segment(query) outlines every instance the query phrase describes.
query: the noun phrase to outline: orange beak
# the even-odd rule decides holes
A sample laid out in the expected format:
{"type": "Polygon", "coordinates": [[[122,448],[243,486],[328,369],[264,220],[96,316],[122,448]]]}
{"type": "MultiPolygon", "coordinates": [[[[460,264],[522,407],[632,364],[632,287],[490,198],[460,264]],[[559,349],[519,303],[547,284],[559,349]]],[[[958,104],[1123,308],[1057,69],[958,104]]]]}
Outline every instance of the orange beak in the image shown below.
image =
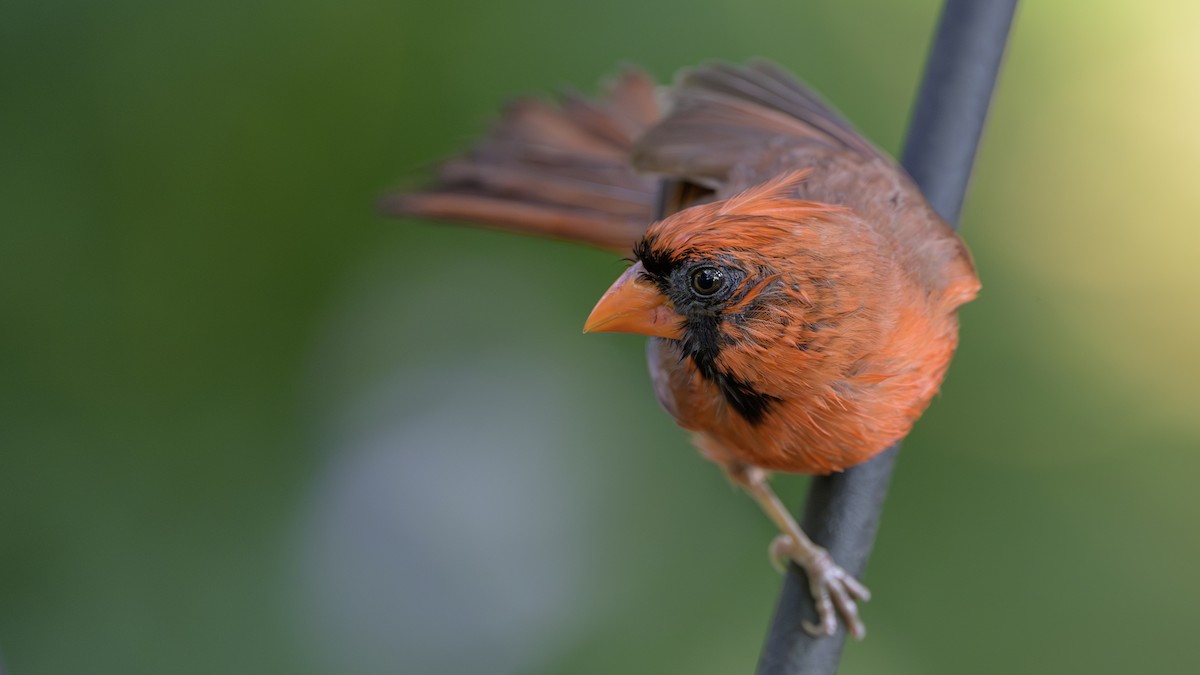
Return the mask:
{"type": "Polygon", "coordinates": [[[682,318],[674,310],[666,296],[653,283],[642,279],[644,269],[640,261],[628,269],[618,278],[598,302],[585,323],[584,332],[624,332],[673,339],[682,338],[682,318]]]}

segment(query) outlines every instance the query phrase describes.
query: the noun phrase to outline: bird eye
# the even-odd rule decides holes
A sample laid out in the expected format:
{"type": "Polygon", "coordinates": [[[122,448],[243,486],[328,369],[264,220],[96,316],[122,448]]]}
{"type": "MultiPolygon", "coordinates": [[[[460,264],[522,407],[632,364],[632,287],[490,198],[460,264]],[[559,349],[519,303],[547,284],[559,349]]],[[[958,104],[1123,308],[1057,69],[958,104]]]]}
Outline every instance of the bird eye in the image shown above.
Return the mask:
{"type": "Polygon", "coordinates": [[[703,297],[710,297],[717,293],[726,284],[727,278],[723,271],[715,267],[701,267],[691,273],[690,281],[693,292],[697,295],[703,297]]]}

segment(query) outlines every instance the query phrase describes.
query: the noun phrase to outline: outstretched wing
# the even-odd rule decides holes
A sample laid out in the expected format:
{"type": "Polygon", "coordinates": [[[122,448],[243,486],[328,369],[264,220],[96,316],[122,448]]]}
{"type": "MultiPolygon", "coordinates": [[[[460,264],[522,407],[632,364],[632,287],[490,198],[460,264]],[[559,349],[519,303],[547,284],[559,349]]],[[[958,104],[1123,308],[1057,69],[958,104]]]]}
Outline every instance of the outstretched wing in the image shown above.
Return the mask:
{"type": "Polygon", "coordinates": [[[916,257],[905,263],[931,287],[975,277],[961,243],[931,209],[903,170],[853,129],[835,110],[787,72],[764,60],[741,66],[715,62],[681,72],[668,94],[669,113],[662,117],[652,80],[644,72],[628,69],[596,100],[566,92],[556,104],[539,99],[520,99],[509,106],[493,129],[469,151],[440,165],[432,186],[383,198],[380,209],[389,214],[461,222],[575,241],[626,254],[662,209],[664,215],[696,203],[732,195],[785,173],[811,168],[813,178],[795,186],[796,198],[849,207],[886,238],[928,242],[921,249],[899,247],[916,257]],[[930,256],[944,261],[934,264],[917,258],[930,256]]]}

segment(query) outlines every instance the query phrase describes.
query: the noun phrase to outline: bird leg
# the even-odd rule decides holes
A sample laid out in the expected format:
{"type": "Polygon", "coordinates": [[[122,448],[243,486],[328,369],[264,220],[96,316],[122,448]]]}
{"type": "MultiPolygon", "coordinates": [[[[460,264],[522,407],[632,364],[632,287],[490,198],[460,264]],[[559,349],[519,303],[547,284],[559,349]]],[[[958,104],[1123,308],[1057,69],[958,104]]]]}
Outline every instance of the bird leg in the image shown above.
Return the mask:
{"type": "Polygon", "coordinates": [[[865,637],[865,627],[859,616],[856,601],[868,601],[871,593],[864,585],[836,564],[827,551],[808,538],[768,484],[768,473],[760,468],[739,464],[727,464],[723,466],[729,477],[748,492],[760,505],[769,518],[777,525],[781,532],[773,541],[769,550],[776,567],[782,569],[781,560],[790,560],[803,569],[806,574],[820,623],[803,622],[804,628],[813,635],[833,635],[837,626],[837,614],[845,622],[848,632],[857,639],[865,637]]]}

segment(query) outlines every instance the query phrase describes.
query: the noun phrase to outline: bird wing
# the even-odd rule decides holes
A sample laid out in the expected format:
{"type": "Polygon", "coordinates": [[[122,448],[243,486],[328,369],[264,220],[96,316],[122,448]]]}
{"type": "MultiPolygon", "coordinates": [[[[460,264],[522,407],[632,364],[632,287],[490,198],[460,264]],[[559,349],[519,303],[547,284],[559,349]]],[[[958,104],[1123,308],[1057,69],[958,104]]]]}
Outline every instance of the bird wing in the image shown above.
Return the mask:
{"type": "Polygon", "coordinates": [[[653,219],[659,179],[637,175],[629,164],[633,143],[661,117],[653,80],[642,71],[629,68],[612,82],[601,99],[591,99],[570,91],[560,95],[557,104],[538,98],[521,98],[509,105],[489,133],[468,151],[439,165],[433,184],[420,190],[390,194],[381,200],[380,208],[385,214],[480,224],[506,230],[572,240],[627,254],[653,219]]]}
{"type": "Polygon", "coordinates": [[[706,186],[725,196],[783,172],[829,162],[831,157],[891,169],[894,165],[889,158],[860,135],[841,115],[804,84],[773,63],[759,59],[744,66],[715,62],[681,72],[669,93],[669,114],[640,138],[634,149],[634,166],[640,170],[684,178],[706,186]]]}
{"type": "Polygon", "coordinates": [[[663,118],[652,79],[642,71],[627,68],[597,100],[567,91],[554,103],[538,98],[521,98],[509,105],[491,131],[466,152],[439,165],[431,186],[387,195],[379,203],[383,213],[467,223],[585,243],[626,255],[655,218],[710,199],[727,197],[786,173],[809,168],[814,178],[796,186],[795,198],[850,207],[883,236],[911,241],[942,240],[958,242],[932,211],[904,171],[863,137],[820,97],[778,66],[761,59],[744,66],[715,62],[681,72],[669,93],[670,112],[663,118]]]}

